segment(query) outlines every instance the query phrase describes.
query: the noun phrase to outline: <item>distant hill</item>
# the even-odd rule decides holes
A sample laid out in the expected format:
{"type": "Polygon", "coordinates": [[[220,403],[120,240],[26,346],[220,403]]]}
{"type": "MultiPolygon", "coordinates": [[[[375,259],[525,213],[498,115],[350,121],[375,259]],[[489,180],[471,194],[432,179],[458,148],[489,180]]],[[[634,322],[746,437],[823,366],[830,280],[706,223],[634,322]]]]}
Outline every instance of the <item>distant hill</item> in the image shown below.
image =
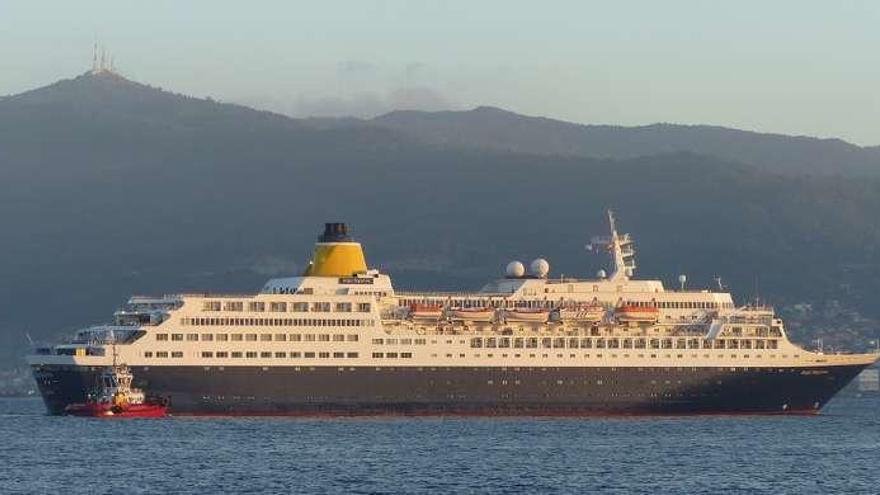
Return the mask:
{"type": "Polygon", "coordinates": [[[540,117],[530,117],[491,107],[481,107],[468,111],[425,112],[421,111],[397,111],[366,121],[370,124],[395,130],[435,145],[552,155],[604,158],[631,158],[653,154],[685,151],[710,155],[754,165],[764,170],[782,173],[858,176],[880,176],[880,149],[860,147],[838,139],[822,139],[751,132],[715,126],[662,124],[632,127],[600,125],[582,125],[540,117]]]}
{"type": "Polygon", "coordinates": [[[721,158],[684,151],[615,160],[436,145],[391,128],[356,121],[316,123],[169,93],[108,74],[82,76],[0,101],[0,362],[20,356],[26,331],[40,340],[86,323],[105,320],[129,294],[206,290],[256,290],[267,277],[301,271],[324,221],[345,220],[365,246],[370,263],[391,272],[398,287],[478,288],[486,279],[497,276],[509,259],[549,258],[553,276],[594,274],[605,260],[589,257],[582,248],[589,235],[604,230],[603,212],[608,206],[617,209],[622,227],[638,239],[640,275],[672,280],[685,271],[695,287],[708,287],[717,274],[742,298],[758,292],[777,304],[836,298],[870,316],[878,311],[873,297],[880,289],[880,184],[874,179],[782,175],[721,158]]]}

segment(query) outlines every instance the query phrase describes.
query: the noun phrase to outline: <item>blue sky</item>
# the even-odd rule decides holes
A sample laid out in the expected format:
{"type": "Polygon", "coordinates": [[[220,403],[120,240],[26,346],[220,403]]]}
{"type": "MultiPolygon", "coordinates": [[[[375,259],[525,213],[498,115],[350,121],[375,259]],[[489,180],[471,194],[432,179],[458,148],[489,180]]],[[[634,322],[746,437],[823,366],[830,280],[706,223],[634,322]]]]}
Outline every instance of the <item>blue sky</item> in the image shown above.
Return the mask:
{"type": "Polygon", "coordinates": [[[843,138],[861,144],[880,145],[880,2],[739,1],[735,2],[677,1],[661,2],[515,1],[326,1],[316,2],[274,1],[229,2],[217,1],[80,1],[0,0],[0,94],[11,94],[83,72],[90,64],[93,40],[97,37],[114,53],[120,71],[133,79],[185,93],[243,103],[299,116],[307,114],[377,114],[395,107],[437,109],[493,105],[524,113],[581,122],[635,125],[657,122],[706,123],[764,131],[843,138]]]}

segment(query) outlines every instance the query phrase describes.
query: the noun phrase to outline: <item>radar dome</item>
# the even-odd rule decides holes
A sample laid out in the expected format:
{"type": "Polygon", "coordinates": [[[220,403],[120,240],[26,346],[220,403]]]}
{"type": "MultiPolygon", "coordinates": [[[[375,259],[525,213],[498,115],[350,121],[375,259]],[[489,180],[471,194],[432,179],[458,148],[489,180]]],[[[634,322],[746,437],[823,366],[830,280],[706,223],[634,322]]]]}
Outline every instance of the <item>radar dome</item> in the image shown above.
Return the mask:
{"type": "Polygon", "coordinates": [[[529,271],[532,276],[540,278],[544,278],[548,275],[550,268],[549,263],[545,259],[539,258],[532,261],[530,265],[529,271]]]}
{"type": "Polygon", "coordinates": [[[522,262],[516,261],[511,261],[506,267],[505,273],[508,278],[520,278],[524,276],[525,272],[525,267],[522,262]]]}
{"type": "Polygon", "coordinates": [[[605,279],[607,276],[606,272],[604,269],[600,269],[597,273],[597,277],[600,279],[605,279]]]}

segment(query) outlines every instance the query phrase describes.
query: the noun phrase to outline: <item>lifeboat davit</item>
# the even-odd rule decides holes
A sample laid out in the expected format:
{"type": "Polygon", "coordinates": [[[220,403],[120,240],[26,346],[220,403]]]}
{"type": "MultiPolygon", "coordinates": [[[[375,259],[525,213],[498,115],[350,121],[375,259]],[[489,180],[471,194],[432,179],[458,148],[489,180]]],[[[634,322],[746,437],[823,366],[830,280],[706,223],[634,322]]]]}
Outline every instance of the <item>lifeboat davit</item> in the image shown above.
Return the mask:
{"type": "Polygon", "coordinates": [[[655,323],[659,318],[659,308],[648,306],[642,306],[624,305],[615,309],[615,316],[619,322],[655,323]]]}
{"type": "Polygon", "coordinates": [[[528,322],[546,322],[549,316],[550,312],[549,310],[542,308],[517,308],[519,309],[507,310],[505,313],[505,318],[507,321],[528,322]]]}
{"type": "Polygon", "coordinates": [[[559,308],[559,318],[564,321],[579,321],[598,322],[603,320],[606,312],[605,308],[601,305],[594,305],[559,308]]]}
{"type": "Polygon", "coordinates": [[[495,309],[491,307],[478,307],[474,308],[454,308],[450,311],[453,319],[469,321],[489,322],[494,320],[495,313],[495,309]]]}
{"type": "Polygon", "coordinates": [[[414,319],[431,320],[439,320],[443,315],[443,306],[439,304],[420,304],[416,303],[409,306],[409,316],[414,319]]]}

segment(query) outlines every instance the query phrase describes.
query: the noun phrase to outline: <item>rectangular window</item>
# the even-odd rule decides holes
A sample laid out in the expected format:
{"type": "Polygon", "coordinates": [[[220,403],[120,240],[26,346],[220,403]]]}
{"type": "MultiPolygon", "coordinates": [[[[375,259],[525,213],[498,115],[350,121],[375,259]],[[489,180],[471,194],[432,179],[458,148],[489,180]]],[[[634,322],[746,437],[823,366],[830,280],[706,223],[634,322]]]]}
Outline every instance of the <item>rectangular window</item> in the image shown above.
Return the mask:
{"type": "Polygon", "coordinates": [[[333,355],[334,358],[344,358],[345,356],[346,355],[342,352],[334,352],[333,355]]]}
{"type": "Polygon", "coordinates": [[[260,341],[266,342],[268,341],[272,341],[272,334],[260,334],[260,341]]]}
{"type": "Polygon", "coordinates": [[[231,353],[231,357],[234,358],[242,358],[244,353],[236,351],[231,353]]]}
{"type": "Polygon", "coordinates": [[[201,356],[203,358],[212,358],[213,356],[213,352],[209,351],[202,351],[201,356]]]}
{"type": "Polygon", "coordinates": [[[159,358],[167,358],[168,356],[168,352],[166,351],[160,351],[156,352],[156,357],[159,358]]]}
{"type": "Polygon", "coordinates": [[[145,351],[144,353],[144,357],[147,358],[152,358],[153,354],[153,352],[151,351],[145,351]]]}
{"type": "Polygon", "coordinates": [[[244,310],[244,305],[242,301],[227,301],[224,305],[224,309],[227,311],[233,311],[240,312],[244,310]]]}
{"type": "Polygon", "coordinates": [[[328,302],[313,302],[311,308],[311,312],[329,312],[331,304],[328,302]]]}
{"type": "Polygon", "coordinates": [[[410,352],[404,352],[400,354],[401,359],[402,358],[412,358],[412,353],[410,352]]]}
{"type": "Polygon", "coordinates": [[[304,339],[307,342],[314,342],[316,339],[315,334],[305,334],[304,339]]]}
{"type": "Polygon", "coordinates": [[[171,340],[174,341],[183,341],[183,334],[171,334],[171,340]]]}
{"type": "Polygon", "coordinates": [[[397,353],[395,352],[388,352],[390,353],[386,353],[386,358],[397,358],[397,353]]]}
{"type": "Polygon", "coordinates": [[[256,301],[251,301],[248,305],[248,310],[252,312],[261,312],[265,311],[265,304],[264,302],[256,301]]]}
{"type": "Polygon", "coordinates": [[[297,351],[295,351],[290,353],[290,357],[293,358],[299,358],[301,357],[301,353],[297,351]]]}
{"type": "Polygon", "coordinates": [[[260,355],[261,358],[270,358],[272,357],[272,353],[270,352],[261,352],[260,355]]]}
{"type": "Polygon", "coordinates": [[[199,335],[194,333],[189,333],[191,334],[187,334],[186,339],[188,341],[198,341],[199,335]]]}
{"type": "Polygon", "coordinates": [[[179,351],[174,351],[171,353],[171,357],[174,358],[182,358],[183,356],[183,352],[179,351]]]}
{"type": "Polygon", "coordinates": [[[334,334],[333,337],[333,341],[336,342],[341,342],[345,341],[345,335],[343,334],[334,334]]]}
{"type": "Polygon", "coordinates": [[[293,342],[300,342],[301,340],[301,335],[299,334],[290,334],[290,341],[293,342]]]}
{"type": "Polygon", "coordinates": [[[256,358],[257,356],[257,352],[253,351],[247,351],[246,353],[246,357],[249,358],[256,358]]]}
{"type": "Polygon", "coordinates": [[[286,358],[286,352],[275,352],[275,358],[286,358]]]}
{"type": "Polygon", "coordinates": [[[287,310],[287,303],[285,302],[270,302],[270,311],[273,312],[286,312],[287,310]]]}
{"type": "Polygon", "coordinates": [[[330,340],[330,335],[328,334],[320,334],[318,337],[318,341],[323,342],[329,342],[330,340]]]}
{"type": "Polygon", "coordinates": [[[159,341],[167,341],[168,339],[168,334],[162,333],[158,334],[156,334],[156,340],[159,341]]]}
{"type": "Polygon", "coordinates": [[[245,337],[246,341],[250,341],[252,342],[257,341],[257,334],[249,333],[250,334],[246,334],[245,337]]]}
{"type": "Polygon", "coordinates": [[[228,341],[229,335],[227,334],[216,334],[216,340],[219,341],[228,341]]]}
{"type": "Polygon", "coordinates": [[[308,303],[306,302],[295,302],[291,304],[292,310],[294,312],[308,312],[308,303]]]}
{"type": "Polygon", "coordinates": [[[371,304],[369,303],[359,303],[357,306],[358,312],[367,313],[371,311],[371,304]]]}
{"type": "Polygon", "coordinates": [[[219,351],[216,353],[216,357],[219,358],[226,358],[228,357],[228,353],[225,351],[219,351]]]}
{"type": "Polygon", "coordinates": [[[205,301],[203,304],[203,311],[220,311],[221,309],[221,302],[219,301],[205,301]]]}
{"type": "Polygon", "coordinates": [[[384,356],[385,355],[381,352],[374,352],[373,354],[372,352],[372,357],[375,358],[383,358],[384,356]]]}
{"type": "Polygon", "coordinates": [[[358,353],[356,352],[348,352],[347,355],[348,358],[358,358],[358,353]]]}
{"type": "Polygon", "coordinates": [[[345,312],[347,313],[352,312],[352,303],[348,302],[340,302],[335,304],[335,311],[338,312],[345,312]]]}
{"type": "Polygon", "coordinates": [[[330,353],[328,352],[319,352],[319,358],[328,358],[330,357],[330,353]]]}
{"type": "Polygon", "coordinates": [[[208,333],[206,334],[201,334],[201,337],[200,337],[202,341],[213,341],[213,334],[208,333]]]}
{"type": "Polygon", "coordinates": [[[305,352],[304,355],[305,358],[315,358],[315,353],[313,352],[305,352]]]}
{"type": "Polygon", "coordinates": [[[346,340],[350,342],[357,342],[358,340],[358,335],[356,334],[350,334],[346,336],[346,340]]]}

